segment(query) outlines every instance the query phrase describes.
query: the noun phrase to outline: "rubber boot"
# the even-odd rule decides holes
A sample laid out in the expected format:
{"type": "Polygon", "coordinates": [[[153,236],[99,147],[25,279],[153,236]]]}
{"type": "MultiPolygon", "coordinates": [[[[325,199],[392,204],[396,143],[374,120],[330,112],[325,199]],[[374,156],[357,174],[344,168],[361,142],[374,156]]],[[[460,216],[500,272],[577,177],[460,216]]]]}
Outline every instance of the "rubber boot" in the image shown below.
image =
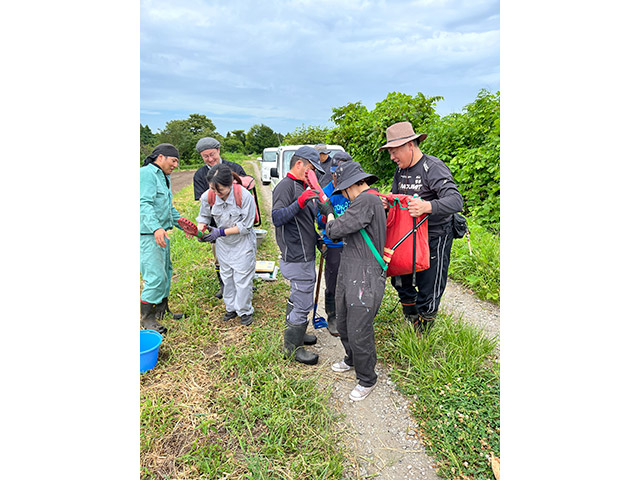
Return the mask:
{"type": "Polygon", "coordinates": [[[435,315],[427,316],[421,313],[420,313],[418,317],[413,323],[415,332],[421,334],[426,332],[427,336],[430,331],[435,321],[435,315]]]}
{"type": "Polygon", "coordinates": [[[415,326],[419,320],[419,316],[417,308],[415,303],[410,304],[402,304],[403,313],[406,320],[411,324],[415,326]]]}
{"type": "Polygon", "coordinates": [[[219,265],[216,265],[215,269],[219,283],[219,289],[214,295],[216,298],[221,299],[223,298],[224,286],[221,276],[220,272],[220,268],[219,265]]]}
{"type": "Polygon", "coordinates": [[[159,305],[158,303],[158,308],[161,308],[161,313],[159,318],[161,319],[163,318],[165,313],[169,314],[175,320],[179,320],[186,317],[186,315],[181,313],[172,313],[169,308],[168,303],[168,297],[165,297],[159,305]]]}
{"type": "Polygon", "coordinates": [[[301,363],[309,365],[316,365],[318,362],[318,355],[304,349],[303,344],[303,340],[306,329],[308,325],[308,321],[300,325],[293,325],[288,322],[285,322],[284,341],[284,353],[287,358],[294,356],[295,360],[301,363]]]}
{"type": "MultiPolygon", "coordinates": [[[[317,337],[314,335],[309,334],[305,333],[304,336],[303,341],[304,345],[313,345],[317,343],[317,337]]],[[[293,305],[288,299],[285,316],[286,314],[286,318],[287,322],[290,314],[293,309],[293,305]]]]}
{"type": "Polygon", "coordinates": [[[335,297],[333,294],[327,293],[325,291],[325,309],[327,316],[327,323],[328,325],[327,329],[332,336],[336,337],[340,337],[337,328],[336,314],[335,297]]]}
{"type": "Polygon", "coordinates": [[[162,334],[167,333],[167,328],[162,325],[158,321],[159,312],[157,304],[152,304],[141,302],[141,317],[140,324],[142,329],[155,330],[162,334]]]}

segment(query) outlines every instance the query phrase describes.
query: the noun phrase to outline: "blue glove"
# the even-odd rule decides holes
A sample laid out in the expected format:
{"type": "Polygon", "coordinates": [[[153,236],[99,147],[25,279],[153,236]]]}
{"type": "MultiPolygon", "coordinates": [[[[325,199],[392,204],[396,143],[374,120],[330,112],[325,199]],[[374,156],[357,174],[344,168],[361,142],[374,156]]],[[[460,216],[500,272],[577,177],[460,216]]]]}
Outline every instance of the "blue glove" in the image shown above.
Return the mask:
{"type": "Polygon", "coordinates": [[[216,239],[222,236],[226,236],[223,228],[213,228],[210,233],[203,236],[202,238],[198,238],[199,243],[200,242],[207,242],[211,243],[215,242],[216,239]]]}

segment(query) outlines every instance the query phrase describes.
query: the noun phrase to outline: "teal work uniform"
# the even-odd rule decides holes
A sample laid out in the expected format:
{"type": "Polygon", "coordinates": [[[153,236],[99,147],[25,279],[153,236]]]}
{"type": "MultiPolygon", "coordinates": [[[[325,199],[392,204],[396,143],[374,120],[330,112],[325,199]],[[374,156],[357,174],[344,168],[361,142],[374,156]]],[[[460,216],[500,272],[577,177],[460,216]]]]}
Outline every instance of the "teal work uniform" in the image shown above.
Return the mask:
{"type": "Polygon", "coordinates": [[[171,192],[170,180],[159,167],[152,163],[140,168],[140,268],[144,284],[141,296],[141,301],[153,304],[158,304],[165,298],[169,296],[173,268],[170,256],[170,239],[165,239],[166,247],[162,248],[155,241],[154,233],[157,229],[162,228],[167,231],[175,227],[180,228],[177,222],[180,215],[172,202],[173,196],[171,192]]]}

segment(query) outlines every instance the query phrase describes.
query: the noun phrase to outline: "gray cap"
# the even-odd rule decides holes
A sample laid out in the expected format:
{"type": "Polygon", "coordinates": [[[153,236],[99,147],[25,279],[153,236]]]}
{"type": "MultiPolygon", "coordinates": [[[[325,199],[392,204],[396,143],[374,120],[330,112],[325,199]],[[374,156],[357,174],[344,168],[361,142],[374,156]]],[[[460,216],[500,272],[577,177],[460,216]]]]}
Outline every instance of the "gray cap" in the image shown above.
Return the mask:
{"type": "Polygon", "coordinates": [[[200,153],[205,150],[214,149],[220,149],[220,143],[217,139],[210,137],[204,137],[199,140],[196,145],[196,149],[198,153],[200,153]]]}
{"type": "Polygon", "coordinates": [[[316,170],[323,174],[326,173],[320,165],[320,158],[319,154],[317,150],[311,147],[307,146],[303,146],[295,151],[294,155],[298,156],[307,160],[312,163],[316,170]]]}
{"type": "Polygon", "coordinates": [[[314,146],[314,150],[315,149],[320,153],[330,154],[332,152],[327,148],[326,144],[317,144],[314,146]]]}

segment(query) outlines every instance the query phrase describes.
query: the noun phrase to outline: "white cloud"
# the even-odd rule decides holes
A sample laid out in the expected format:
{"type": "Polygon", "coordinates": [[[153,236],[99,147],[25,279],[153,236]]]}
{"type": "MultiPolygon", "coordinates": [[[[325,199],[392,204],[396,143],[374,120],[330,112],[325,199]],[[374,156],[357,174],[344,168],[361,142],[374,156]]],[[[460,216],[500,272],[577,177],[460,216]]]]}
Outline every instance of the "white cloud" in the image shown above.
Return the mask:
{"type": "Polygon", "coordinates": [[[499,89],[499,4],[494,1],[442,0],[424,1],[288,1],[275,3],[243,1],[232,3],[202,0],[189,3],[143,0],[141,6],[141,110],[158,110],[157,103],[172,111],[205,110],[246,117],[248,124],[232,126],[246,129],[266,116],[279,118],[312,116],[327,124],[332,108],[351,101],[378,102],[393,90],[413,94],[421,91],[426,95],[446,95],[446,86],[463,85],[469,92],[464,104],[472,102],[479,88],[499,89]]]}

